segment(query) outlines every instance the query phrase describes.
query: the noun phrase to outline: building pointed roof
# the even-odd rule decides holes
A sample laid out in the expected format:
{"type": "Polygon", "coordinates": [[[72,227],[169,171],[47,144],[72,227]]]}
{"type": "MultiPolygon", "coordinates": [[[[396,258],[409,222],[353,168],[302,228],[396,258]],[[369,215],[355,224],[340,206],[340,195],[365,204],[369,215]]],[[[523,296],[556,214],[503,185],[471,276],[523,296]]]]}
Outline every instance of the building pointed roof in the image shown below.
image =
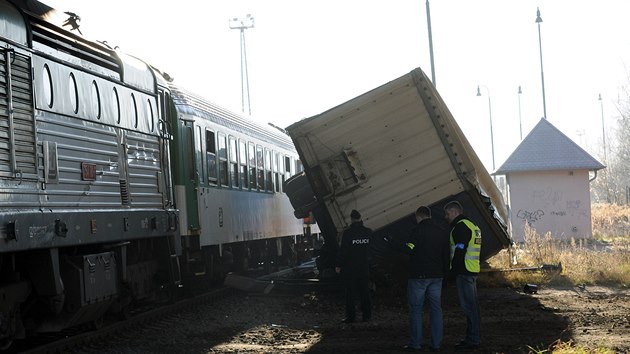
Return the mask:
{"type": "Polygon", "coordinates": [[[543,118],[539,122],[525,138],[508,158],[492,175],[504,175],[513,172],[536,171],[565,170],[598,170],[606,167],[598,161],[554,126],[547,119],[543,118]]]}

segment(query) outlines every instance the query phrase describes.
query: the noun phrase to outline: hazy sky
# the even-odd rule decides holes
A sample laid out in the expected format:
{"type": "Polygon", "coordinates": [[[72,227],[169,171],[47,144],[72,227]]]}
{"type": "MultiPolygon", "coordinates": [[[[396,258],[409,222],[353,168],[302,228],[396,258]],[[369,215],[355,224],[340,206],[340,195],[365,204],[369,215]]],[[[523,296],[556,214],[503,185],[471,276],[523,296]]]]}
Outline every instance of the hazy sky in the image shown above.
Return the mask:
{"type": "MultiPolygon", "coordinates": [[[[48,0],[44,2],[62,11],[72,11],[81,16],[81,30],[87,38],[103,40],[158,67],[175,78],[175,82],[226,108],[240,113],[242,106],[240,32],[229,27],[229,20],[252,14],[255,28],[245,30],[252,118],[285,127],[301,119],[315,115],[420,67],[431,77],[426,8],[426,0],[266,0],[180,0],[169,4],[153,1],[48,0]]],[[[629,84],[626,66],[630,61],[630,0],[585,1],[581,0],[431,0],[430,4],[437,88],[488,170],[492,170],[488,94],[491,99],[496,169],[500,166],[519,143],[519,111],[524,138],[543,115],[538,25],[535,21],[537,7],[542,12],[541,35],[547,114],[550,122],[597,158],[601,155],[602,129],[602,103],[608,134],[617,116],[616,105],[621,86],[629,84]],[[482,85],[482,97],[476,97],[477,85],[482,85]],[[522,88],[519,108],[518,85],[522,88]],[[600,92],[604,100],[597,101],[600,92]]]]}

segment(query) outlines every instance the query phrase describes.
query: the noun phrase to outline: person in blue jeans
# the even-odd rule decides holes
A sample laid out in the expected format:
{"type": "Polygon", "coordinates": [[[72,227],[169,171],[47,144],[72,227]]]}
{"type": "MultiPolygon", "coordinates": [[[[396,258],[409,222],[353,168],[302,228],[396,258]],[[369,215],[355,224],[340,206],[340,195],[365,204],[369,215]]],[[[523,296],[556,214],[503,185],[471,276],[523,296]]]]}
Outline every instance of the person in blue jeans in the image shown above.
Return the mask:
{"type": "Polygon", "coordinates": [[[450,238],[451,252],[451,275],[454,275],[460,306],[466,317],[467,326],[465,338],[455,346],[455,350],[470,350],[477,349],[480,344],[480,310],[478,301],[476,280],[480,270],[480,255],[482,240],[480,228],[463,215],[463,208],[459,202],[451,201],[444,206],[445,215],[451,226],[450,238]]]}
{"type": "Polygon", "coordinates": [[[394,247],[409,254],[409,274],[407,286],[408,303],[409,309],[410,339],[409,343],[403,347],[403,350],[413,352],[422,350],[423,340],[423,306],[426,300],[429,306],[429,320],[431,332],[430,351],[440,351],[443,337],[443,321],[441,303],[441,295],[443,278],[447,275],[449,268],[449,247],[447,231],[438,225],[431,217],[431,210],[426,206],[421,206],[415,211],[416,226],[412,229],[404,243],[398,243],[390,239],[386,238],[394,247]]]}

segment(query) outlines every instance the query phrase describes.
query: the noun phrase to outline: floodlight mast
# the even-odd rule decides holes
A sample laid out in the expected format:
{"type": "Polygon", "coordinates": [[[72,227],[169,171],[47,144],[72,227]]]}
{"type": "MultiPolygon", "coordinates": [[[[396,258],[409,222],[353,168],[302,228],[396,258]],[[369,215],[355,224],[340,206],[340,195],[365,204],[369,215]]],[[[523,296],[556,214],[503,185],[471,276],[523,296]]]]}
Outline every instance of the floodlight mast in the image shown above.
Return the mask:
{"type": "Polygon", "coordinates": [[[248,76],[247,61],[246,49],[245,34],[245,30],[254,27],[254,17],[249,14],[247,14],[245,18],[234,18],[229,20],[229,27],[232,29],[238,29],[240,33],[241,75],[242,106],[242,112],[245,113],[245,94],[247,97],[247,103],[249,115],[251,115],[251,107],[248,76]]]}

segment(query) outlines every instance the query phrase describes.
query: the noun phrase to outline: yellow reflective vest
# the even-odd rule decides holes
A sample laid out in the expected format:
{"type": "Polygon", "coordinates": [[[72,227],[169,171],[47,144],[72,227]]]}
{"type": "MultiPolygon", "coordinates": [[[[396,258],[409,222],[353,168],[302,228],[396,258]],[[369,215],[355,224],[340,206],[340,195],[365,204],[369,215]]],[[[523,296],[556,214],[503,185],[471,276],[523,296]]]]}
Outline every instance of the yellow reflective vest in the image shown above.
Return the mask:
{"type": "MultiPolygon", "coordinates": [[[[457,222],[463,222],[471,231],[471,235],[466,251],[464,261],[466,269],[470,272],[475,273],[480,273],[480,254],[482,239],[481,232],[480,228],[470,221],[471,220],[463,219],[457,222]]],[[[455,244],[452,232],[452,229],[450,234],[451,254],[451,262],[454,255],[455,249],[455,244]]]]}

